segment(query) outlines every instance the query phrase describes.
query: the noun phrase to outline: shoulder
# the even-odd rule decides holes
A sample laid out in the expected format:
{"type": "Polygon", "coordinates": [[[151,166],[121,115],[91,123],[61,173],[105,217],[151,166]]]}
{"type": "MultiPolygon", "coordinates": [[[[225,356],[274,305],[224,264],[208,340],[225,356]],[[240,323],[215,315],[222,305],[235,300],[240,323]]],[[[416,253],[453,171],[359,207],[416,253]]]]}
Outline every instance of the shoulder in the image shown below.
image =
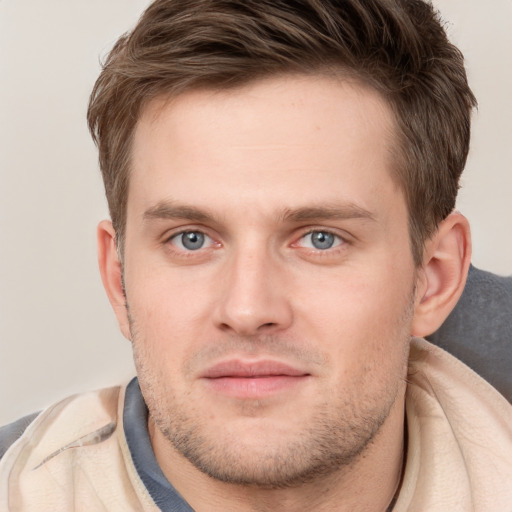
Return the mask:
{"type": "Polygon", "coordinates": [[[54,404],[41,412],[27,416],[0,428],[0,458],[5,459],[9,448],[17,441],[22,444],[28,444],[30,451],[36,453],[46,449],[47,444],[52,447],[54,443],[64,443],[69,437],[76,439],[108,424],[116,421],[118,412],[118,400],[121,388],[113,387],[68,397],[54,404]]]}
{"type": "Polygon", "coordinates": [[[73,510],[103,510],[108,503],[108,510],[157,510],[148,492],[140,481],[133,463],[124,434],[123,421],[124,399],[126,386],[118,386],[69,397],[47,408],[34,419],[0,460],[0,510],[38,511],[73,510]],[[75,499],[80,495],[79,506],[75,499]]]}
{"type": "Polygon", "coordinates": [[[460,361],[443,350],[421,339],[412,339],[406,403],[408,446],[403,486],[395,509],[402,510],[509,510],[512,497],[512,405],[487,382],[460,361]]]}
{"type": "Polygon", "coordinates": [[[0,459],[1,459],[9,447],[24,433],[26,429],[38,415],[40,413],[35,413],[26,416],[4,426],[0,427],[0,459]]]}

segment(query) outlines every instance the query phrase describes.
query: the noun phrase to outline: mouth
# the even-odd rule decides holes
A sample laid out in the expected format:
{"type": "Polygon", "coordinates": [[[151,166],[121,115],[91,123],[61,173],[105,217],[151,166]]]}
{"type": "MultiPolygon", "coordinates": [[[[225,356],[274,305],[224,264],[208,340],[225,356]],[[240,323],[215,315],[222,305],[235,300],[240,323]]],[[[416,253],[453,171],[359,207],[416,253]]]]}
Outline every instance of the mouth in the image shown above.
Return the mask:
{"type": "Polygon", "coordinates": [[[246,361],[235,359],[221,362],[207,369],[201,377],[210,390],[216,393],[240,399],[261,399],[279,393],[289,391],[302,384],[311,377],[311,374],[303,370],[281,362],[269,360],[255,361],[246,361]]]}

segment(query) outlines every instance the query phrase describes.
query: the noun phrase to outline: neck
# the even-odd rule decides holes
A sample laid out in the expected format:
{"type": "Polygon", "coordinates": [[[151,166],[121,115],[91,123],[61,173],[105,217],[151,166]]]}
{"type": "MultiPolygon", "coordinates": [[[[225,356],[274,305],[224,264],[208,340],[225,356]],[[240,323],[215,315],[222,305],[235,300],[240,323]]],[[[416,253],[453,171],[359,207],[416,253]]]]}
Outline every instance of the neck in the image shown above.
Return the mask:
{"type": "Polygon", "coordinates": [[[149,425],[149,432],[157,459],[164,473],[168,479],[195,511],[202,512],[216,512],[234,510],[242,512],[295,511],[311,508],[320,512],[330,510],[357,512],[365,510],[386,511],[396,494],[402,474],[404,447],[404,394],[400,394],[386,420],[373,440],[352,464],[340,468],[335,472],[299,486],[281,489],[273,489],[229,484],[214,479],[201,472],[172,447],[150,420],[149,425]]]}

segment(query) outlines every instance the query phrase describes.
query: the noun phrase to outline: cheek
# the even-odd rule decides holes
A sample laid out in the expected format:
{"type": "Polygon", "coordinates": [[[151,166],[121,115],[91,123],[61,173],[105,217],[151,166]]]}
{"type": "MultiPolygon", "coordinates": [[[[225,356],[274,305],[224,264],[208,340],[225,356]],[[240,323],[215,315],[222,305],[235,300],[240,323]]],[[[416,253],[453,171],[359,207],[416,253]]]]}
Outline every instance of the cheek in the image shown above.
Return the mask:
{"type": "Polygon", "coordinates": [[[353,332],[367,333],[375,330],[383,332],[393,328],[403,316],[404,310],[409,304],[412,295],[413,281],[411,277],[407,278],[397,275],[391,278],[391,273],[379,272],[372,274],[368,271],[358,272],[352,269],[327,276],[323,280],[318,279],[303,288],[301,292],[295,294],[296,308],[302,310],[304,317],[317,317],[318,324],[336,330],[332,333],[341,335],[345,332],[353,332]]]}
{"type": "Polygon", "coordinates": [[[148,367],[159,369],[159,373],[167,379],[178,373],[178,367],[213,337],[209,326],[208,317],[211,310],[210,297],[205,288],[205,280],[192,277],[182,272],[171,271],[157,266],[150,267],[146,264],[146,271],[127,275],[127,295],[132,323],[132,340],[142,362],[148,367]]]}
{"type": "Polygon", "coordinates": [[[370,371],[385,372],[402,365],[403,354],[409,338],[412,316],[411,305],[413,290],[412,271],[408,276],[406,271],[399,273],[372,272],[367,269],[363,272],[353,268],[347,272],[343,271],[329,279],[316,280],[316,285],[309,287],[310,292],[298,296],[296,316],[299,320],[299,329],[311,339],[316,340],[331,357],[341,372],[353,375],[370,371]]]}
{"type": "Polygon", "coordinates": [[[133,265],[134,272],[127,271],[126,278],[127,294],[131,310],[136,311],[142,322],[149,324],[155,322],[155,328],[161,328],[170,322],[178,328],[181,322],[188,323],[204,302],[206,297],[205,288],[206,279],[204,275],[170,267],[168,263],[152,263],[149,258],[144,263],[137,266],[133,265]]]}

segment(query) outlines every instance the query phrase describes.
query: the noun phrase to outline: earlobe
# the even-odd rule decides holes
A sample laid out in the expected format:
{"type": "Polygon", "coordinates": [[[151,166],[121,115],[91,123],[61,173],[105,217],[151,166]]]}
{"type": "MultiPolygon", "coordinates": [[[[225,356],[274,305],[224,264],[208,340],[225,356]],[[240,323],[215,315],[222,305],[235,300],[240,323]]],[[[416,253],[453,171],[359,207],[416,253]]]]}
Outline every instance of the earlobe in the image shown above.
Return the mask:
{"type": "Polygon", "coordinates": [[[471,241],[469,224],[466,218],[458,212],[454,212],[441,222],[437,231],[432,238],[428,240],[426,244],[424,262],[418,284],[415,312],[412,327],[412,336],[424,337],[436,331],[441,325],[455,306],[464,288],[471,258],[471,241]]]}
{"type": "Polygon", "coordinates": [[[115,232],[111,222],[104,219],[98,226],[97,230],[98,260],[102,282],[110,302],[117,318],[122,334],[129,340],[131,339],[126,301],[122,278],[122,266],[117,252],[115,232]]]}

